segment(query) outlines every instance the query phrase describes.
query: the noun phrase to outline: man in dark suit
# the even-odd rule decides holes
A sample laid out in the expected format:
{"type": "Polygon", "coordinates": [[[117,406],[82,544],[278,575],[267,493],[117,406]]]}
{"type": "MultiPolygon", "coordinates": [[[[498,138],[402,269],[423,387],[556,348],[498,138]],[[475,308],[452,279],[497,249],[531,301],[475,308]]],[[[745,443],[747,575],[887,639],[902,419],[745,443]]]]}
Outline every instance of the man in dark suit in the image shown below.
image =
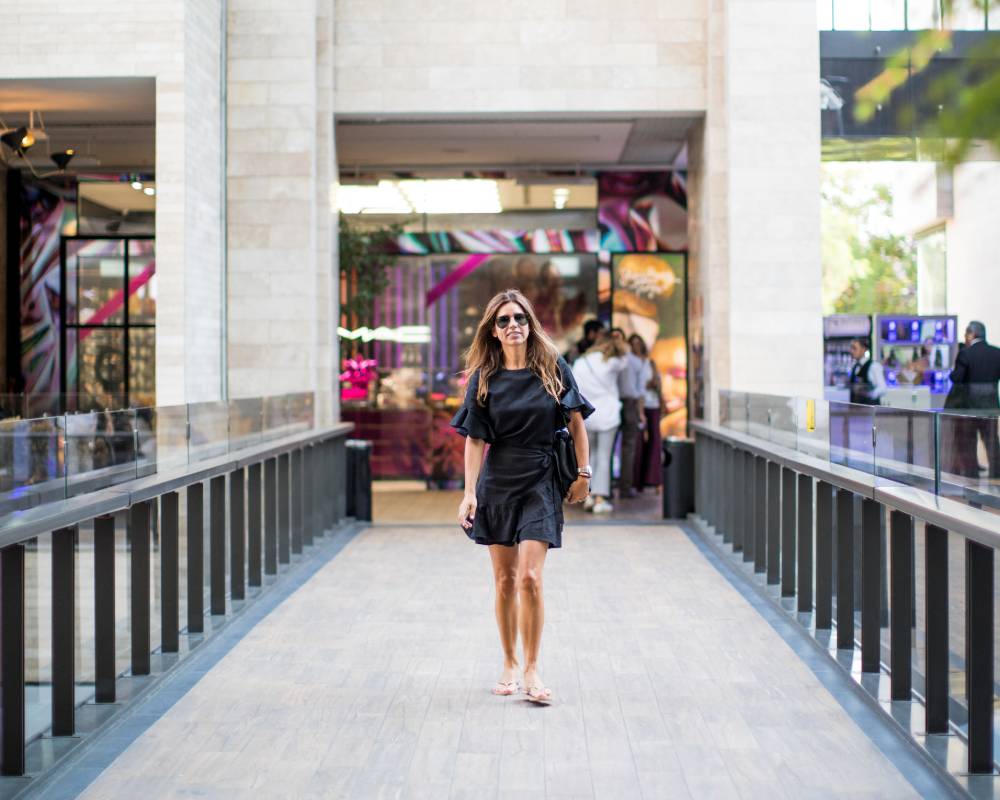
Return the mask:
{"type": "Polygon", "coordinates": [[[967,327],[965,333],[966,347],[959,352],[951,375],[952,387],[945,404],[946,408],[978,410],[979,415],[972,417],[965,425],[972,433],[969,442],[972,452],[968,454],[970,464],[975,464],[975,473],[978,473],[978,464],[974,454],[978,438],[982,438],[987,453],[990,479],[1000,479],[1000,441],[998,437],[997,413],[1000,409],[1000,394],[997,389],[1000,378],[1000,349],[987,343],[985,324],[974,320],[967,327]]]}

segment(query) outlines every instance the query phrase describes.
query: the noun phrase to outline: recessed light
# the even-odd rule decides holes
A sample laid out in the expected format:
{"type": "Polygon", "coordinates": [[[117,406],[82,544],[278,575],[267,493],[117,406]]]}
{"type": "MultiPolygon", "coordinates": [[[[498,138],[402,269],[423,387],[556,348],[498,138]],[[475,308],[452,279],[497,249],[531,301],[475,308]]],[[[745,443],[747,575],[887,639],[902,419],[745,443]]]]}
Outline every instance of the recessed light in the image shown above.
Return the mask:
{"type": "Polygon", "coordinates": [[[142,182],[137,180],[131,182],[131,187],[136,190],[142,190],[143,186],[142,182]]]}

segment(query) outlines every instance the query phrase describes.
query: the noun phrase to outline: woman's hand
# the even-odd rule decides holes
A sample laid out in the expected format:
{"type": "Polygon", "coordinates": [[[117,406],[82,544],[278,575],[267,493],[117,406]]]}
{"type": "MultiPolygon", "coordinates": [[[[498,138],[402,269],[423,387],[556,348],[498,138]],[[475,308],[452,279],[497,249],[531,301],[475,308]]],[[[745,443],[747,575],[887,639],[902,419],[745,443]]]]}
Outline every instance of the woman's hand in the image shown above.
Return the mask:
{"type": "Polygon", "coordinates": [[[477,508],[477,500],[475,494],[466,492],[460,505],[458,515],[461,526],[466,530],[471,529],[475,516],[477,508]]]}
{"type": "Polygon", "coordinates": [[[589,494],[589,479],[582,475],[572,483],[566,497],[567,502],[572,503],[578,503],[583,501],[589,494]]]}

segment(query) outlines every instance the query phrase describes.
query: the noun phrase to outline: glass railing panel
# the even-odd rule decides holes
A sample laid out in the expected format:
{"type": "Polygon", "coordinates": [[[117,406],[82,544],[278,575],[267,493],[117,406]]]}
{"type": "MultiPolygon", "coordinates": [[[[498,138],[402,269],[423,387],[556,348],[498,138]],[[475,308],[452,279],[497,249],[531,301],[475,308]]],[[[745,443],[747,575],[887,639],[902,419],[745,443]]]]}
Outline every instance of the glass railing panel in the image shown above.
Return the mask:
{"type": "Polygon", "coordinates": [[[875,406],[829,402],[829,457],[830,463],[859,470],[871,475],[874,471],[874,449],[873,428],[875,421],[875,406]]]}
{"type": "Polygon", "coordinates": [[[818,400],[810,398],[793,398],[796,430],[795,439],[795,449],[804,454],[826,460],[830,459],[830,403],[825,400],[818,400]]]}
{"type": "Polygon", "coordinates": [[[134,424],[134,413],[130,410],[119,411],[95,411],[87,413],[65,415],[66,490],[67,496],[75,496],[136,478],[136,446],[134,424]]]}
{"type": "Polygon", "coordinates": [[[264,399],[259,397],[234,399],[229,401],[230,433],[230,450],[237,450],[253,446],[262,442],[263,430],[263,415],[264,399]]]}
{"type": "Polygon", "coordinates": [[[224,455],[229,452],[229,424],[228,403],[221,401],[188,404],[189,437],[188,450],[190,463],[224,455]]]}
{"type": "Polygon", "coordinates": [[[747,420],[746,425],[746,430],[749,435],[765,441],[771,441],[771,412],[773,404],[773,396],[756,393],[746,395],[747,420]]]}
{"type": "Polygon", "coordinates": [[[277,395],[264,398],[263,419],[264,439],[269,440],[279,438],[287,427],[288,421],[287,395],[277,395]]]}
{"type": "Polygon", "coordinates": [[[65,419],[57,416],[37,419],[10,419],[0,421],[0,516],[46,502],[66,498],[64,449],[65,419]]]}
{"type": "Polygon", "coordinates": [[[724,411],[726,419],[722,426],[738,432],[747,433],[748,429],[747,420],[747,393],[725,390],[720,393],[720,418],[724,411]]]}
{"type": "Polygon", "coordinates": [[[184,405],[152,407],[136,409],[139,450],[137,454],[137,470],[140,476],[154,472],[181,469],[189,463],[188,444],[188,406],[184,405]]]}
{"type": "Polygon", "coordinates": [[[875,410],[875,472],[878,483],[891,484],[903,484],[931,491],[935,489],[935,426],[934,415],[928,412],[913,409],[878,407],[875,410]]]}
{"type": "Polygon", "coordinates": [[[940,472],[939,493],[984,508],[1000,511],[1000,443],[998,437],[1000,410],[995,409],[943,411],[938,418],[938,463],[940,472]]]}
{"type": "Polygon", "coordinates": [[[315,414],[313,397],[312,393],[302,392],[304,393],[294,393],[287,395],[286,400],[288,434],[304,432],[313,429],[315,422],[315,414]]]}

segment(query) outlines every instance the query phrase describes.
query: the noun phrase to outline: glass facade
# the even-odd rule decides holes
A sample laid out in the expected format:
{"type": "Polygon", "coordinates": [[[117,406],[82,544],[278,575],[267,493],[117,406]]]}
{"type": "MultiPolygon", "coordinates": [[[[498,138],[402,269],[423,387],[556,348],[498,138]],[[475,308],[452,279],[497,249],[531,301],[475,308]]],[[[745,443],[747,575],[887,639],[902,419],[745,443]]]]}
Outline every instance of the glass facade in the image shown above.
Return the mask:
{"type": "Polygon", "coordinates": [[[896,30],[923,30],[937,28],[952,30],[1000,30],[1000,10],[981,0],[953,0],[949,3],[938,0],[816,0],[819,30],[863,31],[896,30]]]}

